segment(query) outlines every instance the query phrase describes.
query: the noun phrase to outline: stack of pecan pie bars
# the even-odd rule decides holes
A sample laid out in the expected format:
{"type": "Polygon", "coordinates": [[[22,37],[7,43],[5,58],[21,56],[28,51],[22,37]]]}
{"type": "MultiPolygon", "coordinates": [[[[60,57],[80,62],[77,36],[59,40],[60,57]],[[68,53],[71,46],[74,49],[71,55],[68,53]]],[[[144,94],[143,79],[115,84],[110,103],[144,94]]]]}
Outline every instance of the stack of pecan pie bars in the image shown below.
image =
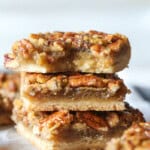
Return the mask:
{"type": "Polygon", "coordinates": [[[104,149],[106,142],[115,137],[119,137],[132,123],[144,121],[142,114],[138,110],[133,108],[124,102],[125,96],[129,92],[122,79],[119,78],[116,73],[128,66],[130,55],[130,45],[128,39],[124,35],[118,34],[109,34],[96,31],[91,31],[87,32],[60,32],[32,34],[26,39],[21,40],[14,43],[11,53],[5,55],[5,67],[20,72],[21,76],[20,98],[15,100],[14,104],[13,117],[12,117],[16,124],[17,131],[35,145],[41,150],[75,150],[104,149]]]}

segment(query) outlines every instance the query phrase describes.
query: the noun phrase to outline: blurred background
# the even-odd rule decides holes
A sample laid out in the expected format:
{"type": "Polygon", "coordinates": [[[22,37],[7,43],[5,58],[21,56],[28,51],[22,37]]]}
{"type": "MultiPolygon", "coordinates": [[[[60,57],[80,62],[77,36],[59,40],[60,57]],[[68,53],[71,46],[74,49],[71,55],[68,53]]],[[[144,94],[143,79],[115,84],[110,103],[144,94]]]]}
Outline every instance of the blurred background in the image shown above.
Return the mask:
{"type": "MultiPolygon", "coordinates": [[[[150,41],[150,0],[86,0],[0,0],[0,51],[1,49],[0,57],[2,61],[3,57],[3,54],[10,50],[12,43],[18,39],[28,37],[29,33],[40,32],[55,31],[53,30],[74,31],[88,30],[92,29],[113,33],[119,32],[128,36],[131,43],[132,49],[132,57],[130,65],[130,70],[138,68],[139,69],[143,68],[150,69],[150,51],[149,47],[150,41]]],[[[0,67],[4,66],[1,60],[0,67]]]]}
{"type": "MultiPolygon", "coordinates": [[[[87,31],[91,29],[96,30],[102,31],[110,33],[114,33],[118,32],[124,34],[129,37],[132,49],[132,57],[129,65],[129,69],[125,69],[120,75],[126,82],[131,89],[136,85],[148,88],[150,87],[150,0],[84,0],[21,0],[0,0],[0,64],[0,68],[3,68],[3,57],[4,53],[10,51],[12,43],[17,40],[27,37],[31,33],[53,31],[87,31]]],[[[135,96],[133,88],[133,93],[130,99],[139,99],[135,96]]],[[[147,91],[150,93],[150,90],[147,91]]]]}

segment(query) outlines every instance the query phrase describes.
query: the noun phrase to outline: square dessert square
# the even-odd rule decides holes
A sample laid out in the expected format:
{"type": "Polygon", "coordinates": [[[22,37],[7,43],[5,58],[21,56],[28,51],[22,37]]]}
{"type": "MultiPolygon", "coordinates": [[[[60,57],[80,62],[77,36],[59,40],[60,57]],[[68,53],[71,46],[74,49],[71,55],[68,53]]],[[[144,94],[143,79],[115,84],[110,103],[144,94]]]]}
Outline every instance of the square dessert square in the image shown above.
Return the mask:
{"type": "Polygon", "coordinates": [[[124,84],[122,80],[115,75],[111,74],[110,75],[102,74],[94,74],[72,73],[68,73],[46,74],[26,73],[22,73],[21,76],[22,81],[21,82],[21,98],[24,102],[28,108],[30,108],[35,111],[49,111],[64,110],[81,111],[92,110],[103,111],[120,110],[124,110],[125,108],[124,100],[125,96],[129,91],[124,84]]]}
{"type": "Polygon", "coordinates": [[[12,52],[5,55],[5,67],[13,70],[20,71],[28,72],[45,73],[68,72],[68,71],[75,72],[79,72],[102,73],[114,73],[119,71],[123,69],[128,66],[129,61],[130,57],[130,45],[128,40],[126,36],[119,34],[109,34],[101,32],[95,31],[91,31],[87,32],[59,32],[47,33],[31,34],[28,38],[15,42],[12,48],[12,52]]]}
{"type": "Polygon", "coordinates": [[[144,121],[142,114],[137,110],[127,105],[127,109],[123,111],[109,111],[105,112],[95,111],[69,111],[63,110],[51,112],[38,112],[27,110],[24,107],[22,101],[16,100],[14,104],[13,119],[16,123],[16,127],[18,132],[26,138],[38,148],[42,150],[73,150],[80,149],[84,150],[95,149],[99,150],[103,149],[108,141],[113,138],[121,136],[124,130],[128,128],[132,123],[144,121]]]}

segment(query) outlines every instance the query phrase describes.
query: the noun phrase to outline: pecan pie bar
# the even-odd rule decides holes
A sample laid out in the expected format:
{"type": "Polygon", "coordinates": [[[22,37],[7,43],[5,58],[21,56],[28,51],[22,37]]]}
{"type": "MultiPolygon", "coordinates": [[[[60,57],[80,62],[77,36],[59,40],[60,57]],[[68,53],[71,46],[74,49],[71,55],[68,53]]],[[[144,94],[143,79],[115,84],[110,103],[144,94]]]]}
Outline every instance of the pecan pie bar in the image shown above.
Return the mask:
{"type": "Polygon", "coordinates": [[[18,95],[19,89],[19,76],[20,75],[16,74],[0,73],[0,125],[4,125],[11,124],[12,122],[10,118],[12,110],[13,105],[12,102],[18,95]]]}
{"type": "Polygon", "coordinates": [[[54,111],[62,109],[76,111],[76,110],[80,111],[93,110],[101,111],[120,110],[125,110],[124,97],[129,91],[124,84],[122,80],[115,75],[111,74],[108,75],[104,74],[85,74],[81,73],[51,74],[46,74],[26,73],[22,73],[21,93],[21,97],[24,102],[27,106],[27,107],[32,109],[36,111],[54,111]]]}
{"type": "Polygon", "coordinates": [[[118,34],[109,34],[101,32],[95,31],[91,31],[87,32],[57,32],[49,33],[41,34],[43,33],[35,34],[30,34],[29,38],[18,41],[12,46],[12,52],[5,55],[5,67],[19,71],[32,72],[42,73],[46,73],[65,72],[70,71],[74,72],[78,71],[82,72],[99,73],[112,73],[117,72],[123,69],[128,66],[129,61],[130,57],[130,45],[128,39],[124,35],[118,34]]]}
{"type": "Polygon", "coordinates": [[[147,123],[140,122],[142,123],[134,124],[128,129],[124,132],[121,138],[112,139],[107,145],[107,146],[106,150],[150,150],[150,122],[145,122],[147,123]]]}
{"type": "Polygon", "coordinates": [[[64,110],[53,112],[37,112],[26,110],[20,100],[16,100],[14,104],[13,119],[16,123],[16,127],[19,133],[26,137],[30,141],[36,145],[39,149],[44,150],[78,150],[76,149],[83,150],[96,149],[98,150],[103,149],[107,141],[114,137],[119,137],[125,129],[127,129],[132,123],[144,121],[142,114],[137,110],[127,106],[127,110],[123,111],[98,112],[94,111],[68,111],[64,110]]]}

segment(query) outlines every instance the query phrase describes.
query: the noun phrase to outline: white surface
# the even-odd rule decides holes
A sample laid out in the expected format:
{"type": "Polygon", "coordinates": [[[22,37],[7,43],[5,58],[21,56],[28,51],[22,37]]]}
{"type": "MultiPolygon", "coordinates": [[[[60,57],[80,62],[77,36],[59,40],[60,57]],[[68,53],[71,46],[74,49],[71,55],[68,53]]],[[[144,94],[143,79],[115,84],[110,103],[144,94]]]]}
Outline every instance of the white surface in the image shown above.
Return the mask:
{"type": "Polygon", "coordinates": [[[6,127],[4,128],[0,128],[0,150],[35,150],[35,148],[25,139],[19,135],[17,133],[13,127],[6,127]]]}
{"type": "Polygon", "coordinates": [[[133,85],[134,86],[146,87],[150,89],[150,70],[146,69],[141,69],[139,68],[138,70],[132,69],[128,68],[130,69],[125,69],[125,70],[119,73],[119,77],[123,79],[124,79],[124,81],[128,88],[131,89],[131,94],[127,95],[126,100],[131,105],[136,108],[140,109],[144,114],[145,117],[147,121],[150,121],[150,99],[149,102],[145,101],[140,95],[138,92],[133,89],[133,85]]]}

